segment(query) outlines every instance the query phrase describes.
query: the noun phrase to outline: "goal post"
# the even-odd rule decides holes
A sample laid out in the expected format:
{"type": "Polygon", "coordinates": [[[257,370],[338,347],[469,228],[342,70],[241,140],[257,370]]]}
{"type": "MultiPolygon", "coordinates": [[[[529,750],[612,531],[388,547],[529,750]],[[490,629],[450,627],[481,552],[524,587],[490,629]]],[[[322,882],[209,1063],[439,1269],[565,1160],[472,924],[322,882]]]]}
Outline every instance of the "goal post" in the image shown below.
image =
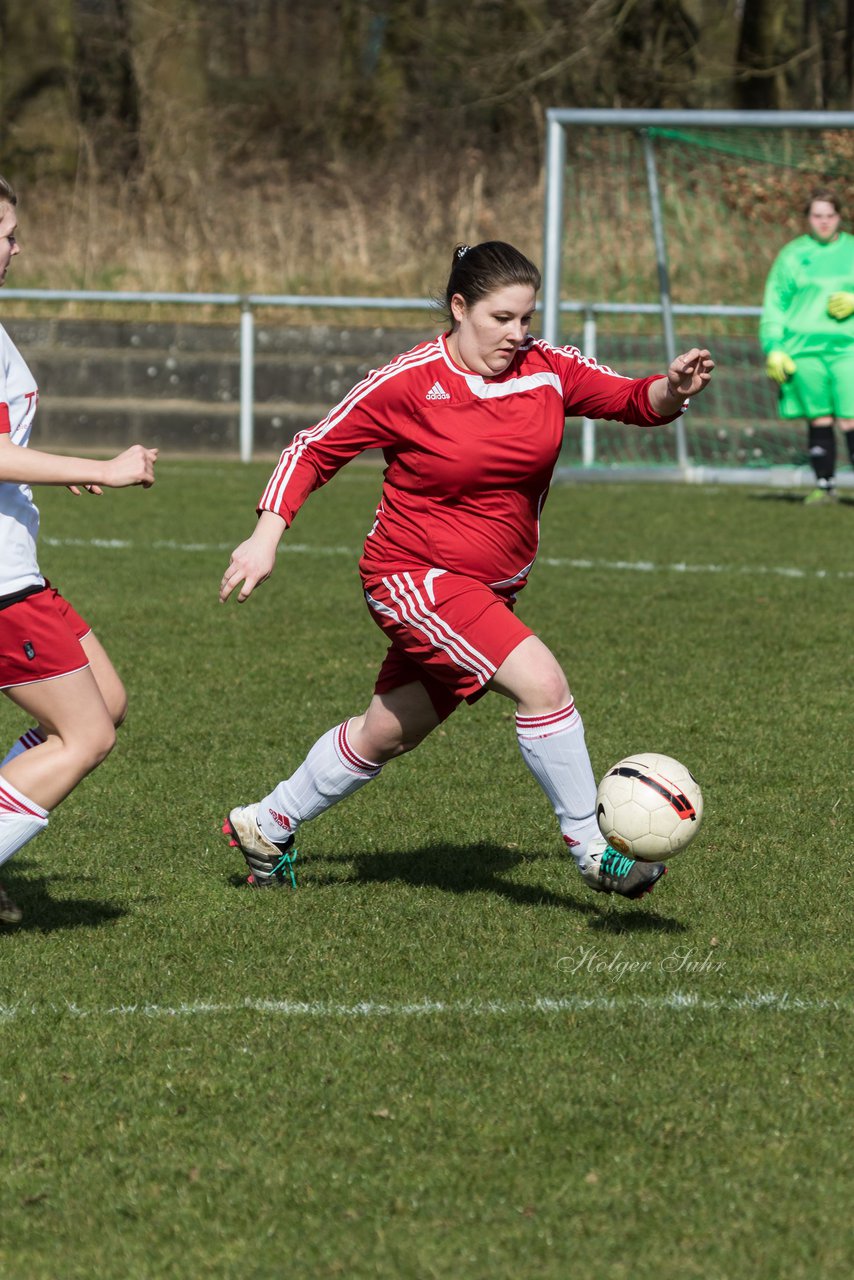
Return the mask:
{"type": "MultiPolygon", "coordinates": [[[[780,247],[804,230],[803,207],[813,189],[830,185],[854,214],[854,112],[763,112],[551,108],[547,117],[541,332],[553,344],[569,342],[608,365],[633,375],[665,368],[677,351],[693,345],[709,345],[719,365],[711,385],[671,431],[642,433],[619,424],[569,421],[560,471],[590,478],[648,477],[793,485],[811,482],[803,424],[778,419],[775,387],[766,377],[757,333],[765,278],[780,247]]],[[[854,484],[850,469],[839,476],[840,484],[854,484]]]]}

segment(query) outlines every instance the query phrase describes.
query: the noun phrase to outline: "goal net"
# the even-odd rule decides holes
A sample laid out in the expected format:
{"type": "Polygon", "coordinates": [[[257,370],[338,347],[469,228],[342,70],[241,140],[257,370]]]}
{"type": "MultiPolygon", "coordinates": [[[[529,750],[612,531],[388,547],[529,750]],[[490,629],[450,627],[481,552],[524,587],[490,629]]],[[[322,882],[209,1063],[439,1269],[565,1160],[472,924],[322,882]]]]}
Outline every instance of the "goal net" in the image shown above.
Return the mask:
{"type": "Polygon", "coordinates": [[[778,419],[776,386],[766,377],[758,330],[765,279],[779,248],[805,230],[804,207],[813,191],[827,186],[837,193],[844,209],[854,210],[854,128],[583,126],[565,128],[557,340],[574,345],[622,373],[635,376],[666,368],[670,343],[676,351],[707,345],[718,365],[712,382],[681,420],[680,431],[641,431],[613,423],[568,421],[563,465],[591,475],[644,471],[654,479],[668,469],[702,478],[798,483],[810,476],[804,424],[778,419]]]}

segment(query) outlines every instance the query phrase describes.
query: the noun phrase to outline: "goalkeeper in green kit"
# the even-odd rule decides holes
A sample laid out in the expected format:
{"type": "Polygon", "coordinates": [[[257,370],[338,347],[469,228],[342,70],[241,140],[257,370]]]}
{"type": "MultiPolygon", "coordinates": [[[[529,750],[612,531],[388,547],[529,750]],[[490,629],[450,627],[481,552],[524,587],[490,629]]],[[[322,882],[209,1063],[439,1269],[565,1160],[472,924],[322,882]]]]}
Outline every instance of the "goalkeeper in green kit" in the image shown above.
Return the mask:
{"type": "Polygon", "coordinates": [[[841,428],[854,467],[854,236],[840,230],[841,214],[836,196],[830,191],[816,191],[805,208],[809,231],[786,244],[776,258],[766,281],[759,335],[766,358],[766,374],[779,385],[779,414],[784,419],[806,418],[810,461],[816,477],[817,487],[805,498],[807,503],[826,503],[835,500],[836,448],[835,424],[841,428]]]}

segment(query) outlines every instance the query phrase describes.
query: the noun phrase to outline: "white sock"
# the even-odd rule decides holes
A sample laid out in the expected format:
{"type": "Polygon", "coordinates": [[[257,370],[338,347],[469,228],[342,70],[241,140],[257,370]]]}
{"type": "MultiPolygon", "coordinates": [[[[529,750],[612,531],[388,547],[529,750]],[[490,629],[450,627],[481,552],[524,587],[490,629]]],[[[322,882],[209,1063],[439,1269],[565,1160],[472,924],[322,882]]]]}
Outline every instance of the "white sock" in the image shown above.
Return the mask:
{"type": "Polygon", "coordinates": [[[45,740],[41,731],[35,727],[26,731],[13,745],[0,763],[0,771],[8,763],[26,750],[42,744],[45,740]]]}
{"type": "Polygon", "coordinates": [[[48,812],[40,806],[25,796],[0,775],[0,866],[4,863],[48,825],[48,812]]]}
{"type": "Polygon", "coordinates": [[[316,817],[378,776],[382,767],[359,756],[349,745],[347,720],[322,736],[312,747],[304,761],[290,778],[280,783],[259,805],[258,821],[261,832],[271,841],[280,842],[294,834],[301,823],[316,817]]]}
{"type": "Polygon", "coordinates": [[[584,869],[588,845],[600,835],[595,813],[596,785],[586,746],[582,720],[572,701],[567,706],[543,716],[516,716],[517,737],[523,758],[553,806],[565,843],[580,869],[584,869]]]}

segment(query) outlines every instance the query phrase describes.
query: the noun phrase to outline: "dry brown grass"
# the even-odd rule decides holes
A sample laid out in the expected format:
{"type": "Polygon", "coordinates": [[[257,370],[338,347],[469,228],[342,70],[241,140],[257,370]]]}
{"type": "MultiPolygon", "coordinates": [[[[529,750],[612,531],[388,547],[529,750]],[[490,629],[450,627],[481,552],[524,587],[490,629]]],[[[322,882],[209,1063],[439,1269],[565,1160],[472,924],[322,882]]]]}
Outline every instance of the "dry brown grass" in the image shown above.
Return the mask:
{"type": "MultiPolygon", "coordinates": [[[[20,192],[21,240],[25,250],[8,281],[20,287],[434,297],[442,293],[454,244],[490,238],[508,239],[539,262],[542,255],[543,175],[531,175],[504,154],[472,150],[461,155],[327,163],[308,176],[294,172],[284,161],[213,160],[207,170],[194,163],[165,165],[150,155],[144,179],[126,187],[106,182],[82,156],[77,184],[64,189],[43,184],[20,192]]],[[[783,243],[801,230],[803,194],[820,176],[813,167],[730,155],[680,141],[657,144],[674,297],[688,303],[758,304],[771,260],[783,243]]],[[[566,197],[565,296],[581,300],[654,301],[658,284],[643,159],[636,134],[625,131],[589,131],[571,151],[566,197]]],[[[826,135],[829,161],[838,169],[854,137],[826,135]]],[[[787,140],[787,154],[808,156],[804,139],[787,140]]]]}
{"type": "Polygon", "coordinates": [[[404,175],[376,167],[373,173],[340,164],[320,172],[312,181],[290,178],[287,172],[247,176],[242,183],[210,183],[191,170],[179,190],[162,199],[156,183],[122,188],[86,181],[62,193],[39,189],[20,192],[20,238],[25,251],[15,263],[14,284],[21,287],[228,292],[433,296],[442,292],[454,244],[494,237],[509,239],[537,259],[541,251],[542,190],[527,180],[491,182],[481,156],[448,173],[447,167],[428,167],[404,175]]]}

